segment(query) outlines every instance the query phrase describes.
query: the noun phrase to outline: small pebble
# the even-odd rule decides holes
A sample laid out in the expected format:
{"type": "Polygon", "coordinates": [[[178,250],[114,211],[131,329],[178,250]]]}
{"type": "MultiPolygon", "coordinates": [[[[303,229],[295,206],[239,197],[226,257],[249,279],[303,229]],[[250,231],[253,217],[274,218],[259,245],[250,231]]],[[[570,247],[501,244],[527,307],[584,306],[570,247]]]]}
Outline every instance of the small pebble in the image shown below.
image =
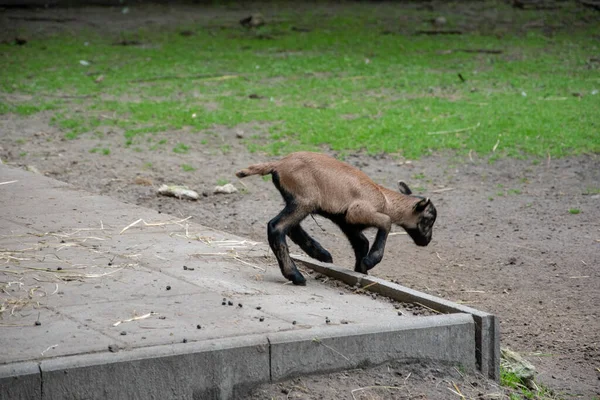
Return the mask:
{"type": "Polygon", "coordinates": [[[256,308],[257,310],[261,310],[262,307],[261,306],[257,306],[256,308]]]}
{"type": "Polygon", "coordinates": [[[262,316],[259,318],[260,323],[261,322],[263,322],[265,318],[262,316]]]}
{"type": "Polygon", "coordinates": [[[281,391],[282,393],[287,395],[288,394],[291,392],[286,388],[282,388],[281,391]]]}
{"type": "Polygon", "coordinates": [[[120,335],[124,336],[128,334],[127,333],[126,331],[122,331],[121,330],[120,335]]]}
{"type": "Polygon", "coordinates": [[[234,303],[232,301],[228,301],[228,305],[231,306],[233,306],[234,303]]]}
{"type": "Polygon", "coordinates": [[[109,345],[108,348],[109,351],[114,353],[118,351],[119,349],[120,348],[116,345],[109,345]]]}
{"type": "Polygon", "coordinates": [[[197,329],[201,329],[201,325],[199,323],[196,327],[197,329]]]}
{"type": "Polygon", "coordinates": [[[343,324],[347,324],[350,323],[346,320],[341,320],[340,323],[343,324]]]}
{"type": "Polygon", "coordinates": [[[147,338],[144,336],[143,336],[140,338],[144,340],[147,338]]]}
{"type": "Polygon", "coordinates": [[[41,322],[39,321],[35,321],[35,326],[40,326],[41,324],[41,322]]]}
{"type": "Polygon", "coordinates": [[[226,305],[226,301],[222,301],[221,305],[222,303],[222,305],[226,305]]]}
{"type": "Polygon", "coordinates": [[[397,314],[399,315],[397,316],[401,316],[404,314],[400,311],[399,310],[397,314]]]}
{"type": "Polygon", "coordinates": [[[240,302],[238,305],[239,308],[242,308],[243,306],[242,302],[241,304],[240,302]]]}
{"type": "Polygon", "coordinates": [[[187,343],[187,339],[185,337],[183,340],[183,343],[187,343]]]}
{"type": "Polygon", "coordinates": [[[293,323],[291,324],[296,325],[297,321],[296,322],[295,320],[291,322],[293,323]]]}
{"type": "Polygon", "coordinates": [[[329,324],[331,322],[327,316],[325,320],[326,324],[329,324]]]}
{"type": "Polygon", "coordinates": [[[166,286],[166,290],[169,291],[167,290],[171,290],[171,286],[167,285],[169,286],[166,286]]]}
{"type": "Polygon", "coordinates": [[[394,305],[395,309],[398,309],[396,310],[400,309],[400,305],[399,304],[395,304],[397,305],[394,305]]]}
{"type": "Polygon", "coordinates": [[[188,267],[184,265],[183,268],[183,270],[188,270],[188,267]]]}
{"type": "Polygon", "coordinates": [[[166,316],[159,316],[159,319],[164,320],[166,319],[166,316]]]}
{"type": "Polygon", "coordinates": [[[62,267],[57,267],[58,272],[59,271],[63,269],[62,267]]]}

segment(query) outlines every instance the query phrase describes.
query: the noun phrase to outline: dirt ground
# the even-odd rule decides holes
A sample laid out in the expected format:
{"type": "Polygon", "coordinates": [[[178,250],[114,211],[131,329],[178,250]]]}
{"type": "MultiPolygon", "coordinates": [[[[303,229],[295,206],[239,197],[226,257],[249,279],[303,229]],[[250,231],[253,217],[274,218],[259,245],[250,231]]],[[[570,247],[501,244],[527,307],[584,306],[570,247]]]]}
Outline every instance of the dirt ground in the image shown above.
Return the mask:
{"type": "MultiPolygon", "coordinates": [[[[390,155],[372,156],[354,153],[345,159],[385,186],[394,187],[400,178],[413,188],[418,187],[436,204],[438,215],[432,243],[423,249],[415,246],[406,235],[393,235],[389,239],[384,260],[371,273],[403,285],[496,314],[501,320],[501,344],[526,356],[537,367],[537,380],[561,397],[593,399],[600,396],[600,193],[600,155],[561,159],[500,160],[490,164],[486,158],[448,153],[411,161],[390,155]],[[580,214],[570,214],[569,209],[580,209],[580,214]]],[[[233,175],[238,169],[271,157],[249,152],[237,137],[241,130],[246,136],[267,134],[265,125],[251,124],[230,129],[216,126],[210,134],[191,134],[185,130],[168,133],[169,142],[161,151],[144,148],[138,153],[126,147],[120,131],[106,131],[101,145],[111,149],[110,155],[88,152],[100,142],[91,135],[69,141],[50,122],[50,114],[42,113],[26,118],[13,115],[0,115],[0,158],[5,164],[25,168],[33,165],[40,173],[97,193],[183,217],[192,216],[195,222],[265,242],[266,224],[282,208],[282,199],[270,182],[254,177],[239,181],[233,175]],[[186,201],[157,195],[157,188],[162,184],[184,184],[204,195],[197,201],[186,201]],[[212,188],[223,178],[230,181],[241,191],[227,195],[212,195],[212,188]],[[193,150],[187,154],[175,154],[170,149],[184,138],[193,150]],[[187,173],[180,168],[184,162],[197,168],[187,173]],[[223,153],[223,144],[231,149],[223,153]]],[[[249,398],[356,399],[458,399],[458,391],[467,398],[506,398],[508,391],[474,374],[466,374],[452,366],[412,363],[390,363],[378,367],[303,378],[257,388],[249,398]]],[[[303,226],[331,252],[336,264],[352,268],[352,252],[344,236],[327,219],[307,219],[303,226]]]]}
{"type": "MultiPolygon", "coordinates": [[[[542,160],[537,166],[530,160],[501,160],[491,164],[474,156],[438,155],[410,162],[391,156],[372,156],[356,154],[346,160],[362,169],[378,182],[392,188],[400,178],[414,187],[423,187],[439,210],[432,243],[427,248],[417,248],[406,235],[390,236],[383,262],[373,270],[373,274],[425,292],[496,314],[500,317],[502,345],[524,354],[537,368],[539,380],[556,392],[587,398],[600,395],[600,326],[598,322],[600,298],[600,194],[585,194],[600,184],[600,156],[542,160]],[[580,209],[580,215],[569,214],[571,208],[580,209]]],[[[233,172],[250,164],[268,159],[266,155],[249,153],[236,137],[237,132],[265,134],[265,127],[257,124],[230,129],[217,128],[218,135],[192,135],[184,131],[171,132],[169,139],[172,145],[186,138],[192,148],[204,149],[181,155],[168,150],[133,152],[124,146],[120,134],[107,135],[104,141],[112,150],[109,156],[89,152],[98,142],[90,137],[67,141],[58,129],[49,125],[49,116],[42,113],[29,118],[8,115],[0,116],[0,158],[6,164],[19,167],[35,166],[41,173],[97,193],[183,217],[192,216],[195,221],[259,241],[266,240],[266,223],[282,208],[282,200],[271,183],[256,177],[238,181],[233,172]],[[188,201],[156,195],[156,188],[162,184],[184,184],[204,195],[197,201],[188,201]],[[218,179],[229,179],[241,192],[228,195],[213,195],[212,191],[218,179]],[[226,155],[217,150],[223,142],[231,144],[231,149],[226,155]],[[198,167],[192,172],[181,171],[181,162],[198,167]],[[199,146],[202,139],[213,140],[209,145],[199,146]]],[[[419,364],[391,364],[371,370],[360,370],[307,378],[261,388],[252,398],[279,397],[322,399],[351,398],[350,389],[374,386],[393,386],[400,389],[371,389],[353,393],[357,398],[456,398],[449,381],[457,383],[465,395],[501,393],[492,383],[475,376],[462,377],[459,372],[448,366],[428,366],[419,369],[419,364]]],[[[351,267],[353,263],[351,249],[342,234],[327,220],[317,217],[315,221],[307,219],[303,226],[332,252],[335,264],[351,267]]]]}

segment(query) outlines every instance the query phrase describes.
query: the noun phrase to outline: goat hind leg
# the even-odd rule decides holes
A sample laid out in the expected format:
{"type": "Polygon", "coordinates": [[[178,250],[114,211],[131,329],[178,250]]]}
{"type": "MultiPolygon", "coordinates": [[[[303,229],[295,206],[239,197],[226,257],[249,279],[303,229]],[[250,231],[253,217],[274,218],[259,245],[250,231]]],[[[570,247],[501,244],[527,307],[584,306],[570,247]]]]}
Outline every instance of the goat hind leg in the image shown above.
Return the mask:
{"type": "Polygon", "coordinates": [[[284,277],[292,282],[296,285],[305,285],[306,281],[304,277],[298,270],[295,264],[289,254],[289,249],[286,242],[286,235],[289,229],[298,224],[305,216],[294,207],[287,204],[280,214],[268,222],[268,236],[269,244],[278,262],[281,271],[284,277]]]}
{"type": "Polygon", "coordinates": [[[288,234],[291,240],[295,243],[308,255],[313,258],[323,262],[329,263],[333,262],[331,254],[326,249],[322,247],[320,243],[315,240],[298,224],[290,228],[288,234]]]}

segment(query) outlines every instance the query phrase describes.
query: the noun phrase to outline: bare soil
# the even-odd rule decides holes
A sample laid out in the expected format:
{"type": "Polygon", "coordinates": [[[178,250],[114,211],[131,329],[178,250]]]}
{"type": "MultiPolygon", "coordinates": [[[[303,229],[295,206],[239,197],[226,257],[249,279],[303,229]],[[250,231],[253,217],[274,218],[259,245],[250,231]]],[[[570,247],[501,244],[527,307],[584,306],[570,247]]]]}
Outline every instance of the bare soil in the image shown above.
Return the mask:
{"type": "MultiPolygon", "coordinates": [[[[600,157],[592,156],[542,161],[537,165],[530,160],[502,160],[492,163],[476,157],[441,154],[410,162],[390,155],[372,156],[355,153],[346,159],[380,183],[392,188],[400,178],[414,188],[422,187],[437,207],[438,215],[432,243],[426,248],[417,248],[406,235],[390,236],[383,262],[372,271],[374,275],[498,315],[501,322],[502,345],[524,354],[538,369],[537,379],[556,392],[587,398],[600,395],[600,326],[598,322],[600,298],[600,195],[587,192],[600,184],[600,157]],[[580,209],[580,214],[570,214],[569,209],[580,209]]],[[[236,136],[240,130],[247,134],[264,134],[267,127],[256,124],[231,129],[216,127],[209,133],[170,132],[168,144],[161,150],[134,152],[124,146],[120,134],[106,134],[102,144],[111,149],[110,155],[88,152],[99,143],[95,137],[85,137],[75,140],[64,140],[62,132],[49,125],[49,116],[42,113],[29,118],[8,115],[0,116],[0,158],[6,164],[26,168],[33,165],[42,173],[93,192],[182,217],[191,216],[202,224],[262,241],[266,240],[266,222],[282,209],[281,197],[270,182],[255,177],[240,181],[233,175],[239,168],[271,158],[262,154],[250,154],[236,136]],[[157,187],[163,184],[184,184],[204,195],[196,202],[157,195],[157,187]],[[228,195],[212,195],[213,187],[222,179],[229,179],[241,192],[228,195]],[[184,138],[194,151],[187,154],[176,154],[170,149],[184,138]],[[186,172],[179,166],[183,163],[193,165],[197,170],[186,172]],[[224,142],[231,146],[226,155],[219,149],[224,142]]],[[[279,397],[322,399],[351,398],[351,390],[371,386],[394,386],[402,389],[372,389],[353,392],[357,398],[457,398],[450,381],[455,382],[465,395],[501,393],[491,382],[476,376],[464,376],[452,367],[393,363],[382,367],[305,378],[260,388],[252,398],[279,397]]],[[[352,251],[343,235],[327,219],[305,220],[304,225],[332,254],[337,265],[353,267],[352,251]]]]}
{"type": "MultiPolygon", "coordinates": [[[[362,169],[379,183],[392,188],[400,178],[431,197],[439,212],[431,245],[418,249],[405,234],[390,236],[383,262],[371,271],[374,275],[495,314],[501,319],[501,344],[524,355],[537,367],[537,381],[547,386],[557,397],[594,399],[600,396],[600,205],[600,155],[560,159],[526,160],[505,159],[490,163],[487,158],[447,153],[409,161],[394,155],[351,154],[346,161],[362,169]],[[569,213],[570,208],[580,210],[579,214],[569,213]]],[[[108,130],[101,140],[90,134],[69,142],[57,128],[50,125],[50,114],[40,113],[30,117],[0,115],[0,160],[15,167],[35,166],[41,173],[99,194],[183,217],[191,216],[199,223],[261,241],[266,241],[266,223],[281,210],[283,202],[271,183],[255,177],[240,181],[233,175],[239,168],[271,158],[263,154],[249,152],[237,136],[266,135],[266,126],[256,123],[230,129],[217,126],[208,132],[174,131],[164,135],[170,142],[158,149],[143,148],[138,153],[125,146],[121,133],[108,130]],[[157,195],[157,188],[162,184],[184,184],[204,195],[196,202],[157,195]],[[222,179],[232,182],[241,191],[227,195],[212,195],[212,188],[222,179]],[[171,149],[179,142],[185,142],[194,150],[187,154],[175,154],[171,149]],[[111,150],[109,155],[88,152],[99,144],[111,150]],[[193,165],[196,171],[182,171],[181,164],[193,165]]],[[[473,373],[448,366],[414,361],[297,379],[259,387],[248,398],[351,399],[458,399],[458,391],[467,398],[505,398],[510,392],[473,373]]],[[[342,233],[325,219],[307,219],[303,226],[331,252],[336,264],[351,268],[353,253],[342,233]]],[[[96,11],[92,19],[98,23],[109,14],[96,11]]],[[[164,21],[153,15],[162,24],[175,19],[170,13],[164,21]]],[[[60,30],[69,22],[60,22],[60,30]]]]}

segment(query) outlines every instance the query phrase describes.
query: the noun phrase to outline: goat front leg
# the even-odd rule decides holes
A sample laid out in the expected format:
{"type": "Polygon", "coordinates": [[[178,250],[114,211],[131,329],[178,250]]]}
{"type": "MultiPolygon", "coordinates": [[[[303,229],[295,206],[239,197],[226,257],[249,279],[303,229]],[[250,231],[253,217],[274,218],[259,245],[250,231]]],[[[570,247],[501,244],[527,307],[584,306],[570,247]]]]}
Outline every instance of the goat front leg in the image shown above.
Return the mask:
{"type": "Polygon", "coordinates": [[[376,265],[381,262],[384,254],[384,250],[389,232],[383,229],[378,229],[376,237],[370,250],[367,256],[362,259],[361,266],[361,272],[366,273],[376,265]]]}
{"type": "Polygon", "coordinates": [[[366,273],[376,265],[382,261],[387,238],[391,229],[391,220],[389,216],[375,211],[371,205],[367,203],[354,203],[349,208],[346,217],[346,223],[365,226],[373,226],[379,229],[372,246],[367,255],[362,258],[359,266],[358,259],[355,269],[358,272],[366,273]]]}
{"type": "Polygon", "coordinates": [[[306,285],[306,279],[298,270],[295,264],[289,254],[289,249],[286,242],[286,235],[290,229],[299,224],[300,222],[307,214],[301,212],[295,207],[291,205],[287,205],[279,214],[268,223],[268,238],[269,244],[277,260],[282,273],[285,278],[291,281],[296,285],[306,285]]]}
{"type": "Polygon", "coordinates": [[[331,218],[333,222],[337,224],[348,239],[352,247],[355,254],[355,266],[354,270],[357,272],[363,272],[363,268],[361,266],[363,258],[367,256],[369,251],[369,241],[362,232],[365,228],[363,226],[347,224],[343,216],[340,218],[331,218]]]}

